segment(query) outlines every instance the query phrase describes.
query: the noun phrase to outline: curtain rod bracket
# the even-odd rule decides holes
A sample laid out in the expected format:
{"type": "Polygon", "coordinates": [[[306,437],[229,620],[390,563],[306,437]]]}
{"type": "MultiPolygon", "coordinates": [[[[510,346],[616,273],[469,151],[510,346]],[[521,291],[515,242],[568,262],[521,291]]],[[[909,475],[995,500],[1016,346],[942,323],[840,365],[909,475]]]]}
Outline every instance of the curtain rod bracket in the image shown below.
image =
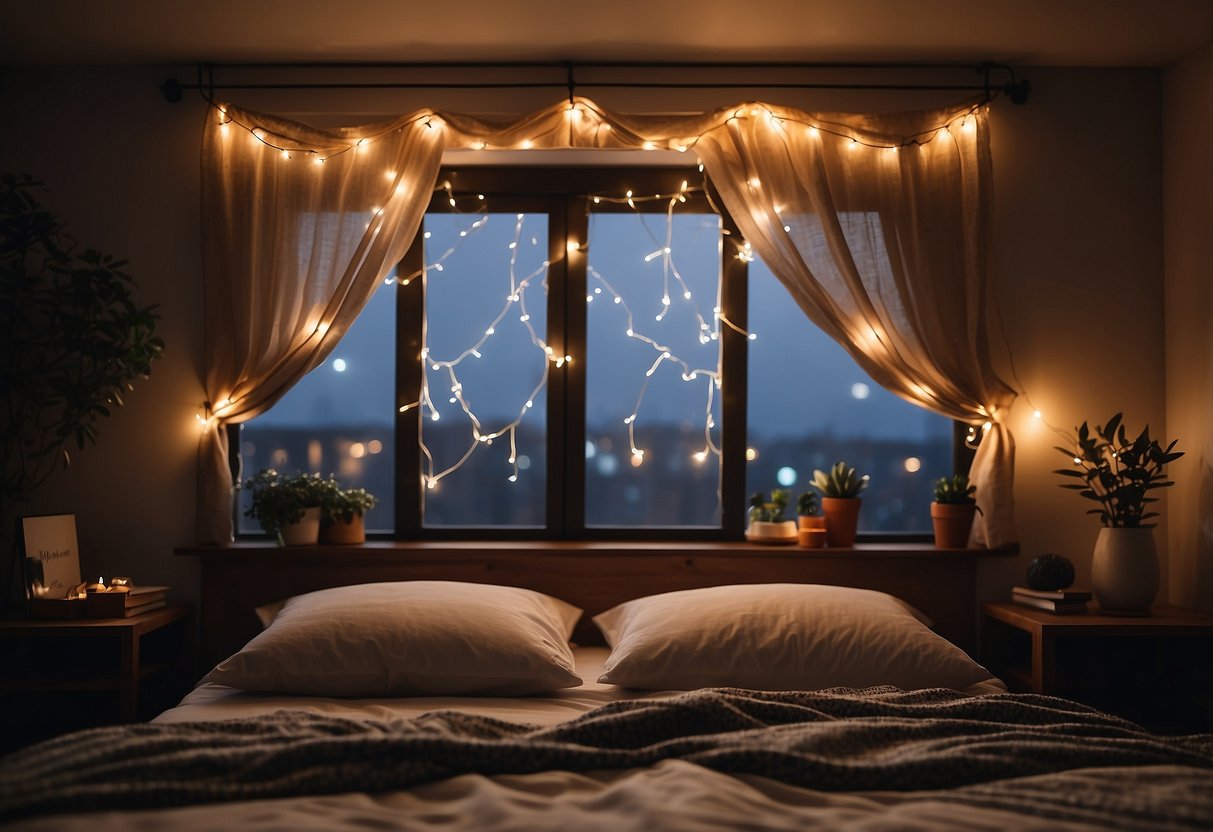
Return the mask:
{"type": "Polygon", "coordinates": [[[998,91],[1004,94],[1016,105],[1022,105],[1026,104],[1030,90],[1030,85],[1027,79],[1017,80],[1014,69],[1007,65],[986,61],[977,65],[976,72],[983,75],[983,82],[986,100],[991,100],[998,91]],[[1006,71],[1010,75],[1010,80],[1002,86],[997,88],[991,84],[991,72],[997,69],[1006,71]]]}
{"type": "Polygon", "coordinates": [[[166,102],[171,103],[179,103],[183,97],[183,89],[181,85],[175,77],[170,77],[163,82],[159,88],[164,96],[166,102]]]}

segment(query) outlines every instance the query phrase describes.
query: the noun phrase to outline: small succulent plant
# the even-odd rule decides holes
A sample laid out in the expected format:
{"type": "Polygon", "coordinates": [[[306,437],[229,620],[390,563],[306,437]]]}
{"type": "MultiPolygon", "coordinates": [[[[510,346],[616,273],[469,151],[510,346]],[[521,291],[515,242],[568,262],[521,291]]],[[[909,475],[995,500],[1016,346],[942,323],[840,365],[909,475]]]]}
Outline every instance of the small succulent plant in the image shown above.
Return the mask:
{"type": "Polygon", "coordinates": [[[828,473],[819,469],[815,471],[812,485],[820,491],[825,497],[838,498],[855,498],[868,486],[870,477],[867,475],[857,476],[855,468],[849,466],[842,460],[833,465],[828,473]]]}
{"type": "Polygon", "coordinates": [[[785,522],[784,513],[789,503],[790,493],[784,489],[772,489],[769,502],[762,492],[757,492],[750,496],[748,517],[751,522],[785,522]]]}
{"type": "Polygon", "coordinates": [[[975,504],[974,494],[977,486],[970,485],[968,475],[959,473],[949,477],[943,477],[935,481],[933,486],[935,502],[943,504],[975,504]]]}
{"type": "Polygon", "coordinates": [[[797,502],[797,512],[798,516],[817,516],[819,513],[819,505],[817,493],[813,491],[806,491],[799,495],[797,502]]]}

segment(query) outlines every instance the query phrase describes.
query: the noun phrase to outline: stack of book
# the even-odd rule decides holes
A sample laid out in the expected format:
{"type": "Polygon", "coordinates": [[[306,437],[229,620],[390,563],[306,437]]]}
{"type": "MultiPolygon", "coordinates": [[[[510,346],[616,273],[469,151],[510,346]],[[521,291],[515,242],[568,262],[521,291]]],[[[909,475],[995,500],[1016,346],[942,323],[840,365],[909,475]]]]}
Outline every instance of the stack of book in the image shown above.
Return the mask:
{"type": "Polygon", "coordinates": [[[1074,589],[1052,590],[1037,590],[1026,587],[1015,586],[1012,592],[1012,601],[1017,604],[1045,610],[1055,614],[1063,614],[1086,613],[1087,603],[1092,597],[1091,591],[1074,589]]]}
{"type": "Polygon", "coordinates": [[[87,600],[87,614],[89,618],[119,618],[130,617],[164,607],[166,603],[167,586],[131,586],[129,592],[89,592],[87,600]]]}

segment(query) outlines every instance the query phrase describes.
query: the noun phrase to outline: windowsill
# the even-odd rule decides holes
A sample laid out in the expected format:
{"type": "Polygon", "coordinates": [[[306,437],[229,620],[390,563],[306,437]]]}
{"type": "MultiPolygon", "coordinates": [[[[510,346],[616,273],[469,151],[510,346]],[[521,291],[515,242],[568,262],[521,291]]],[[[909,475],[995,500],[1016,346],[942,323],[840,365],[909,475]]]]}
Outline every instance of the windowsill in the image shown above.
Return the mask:
{"type": "Polygon", "coordinates": [[[496,554],[525,553],[541,556],[584,555],[662,555],[679,554],[703,557],[727,557],[739,555],[776,555],[806,558],[856,558],[949,557],[956,558],[1013,557],[1018,554],[1018,545],[992,549],[940,549],[929,543],[860,543],[848,548],[802,548],[794,544],[763,545],[748,542],[682,541],[434,541],[369,541],[360,545],[320,545],[281,547],[270,541],[239,541],[226,546],[211,545],[177,547],[173,552],[178,555],[211,557],[218,556],[277,555],[296,558],[309,555],[348,557],[359,553],[369,558],[388,557],[392,555],[491,552],[496,554]]]}

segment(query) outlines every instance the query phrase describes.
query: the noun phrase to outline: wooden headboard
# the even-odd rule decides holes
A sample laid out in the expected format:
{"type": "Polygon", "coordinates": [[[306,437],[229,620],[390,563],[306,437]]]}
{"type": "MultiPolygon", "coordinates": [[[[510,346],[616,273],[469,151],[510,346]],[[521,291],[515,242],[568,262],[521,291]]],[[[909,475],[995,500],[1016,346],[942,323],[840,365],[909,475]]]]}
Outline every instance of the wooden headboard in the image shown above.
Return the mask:
{"type": "Polygon", "coordinates": [[[254,608],[306,592],[342,585],[403,580],[451,580],[525,587],[563,599],[586,611],[573,637],[580,644],[602,644],[602,638],[590,618],[624,601],[663,592],[720,585],[755,583],[814,583],[880,590],[901,597],[931,618],[940,634],[972,653],[976,645],[976,551],[942,550],[924,544],[895,544],[840,550],[762,546],[745,543],[485,542],[373,542],[358,546],[323,546],[279,548],[260,543],[178,549],[177,554],[201,557],[201,660],[204,671],[236,651],[261,630],[254,608]]]}

